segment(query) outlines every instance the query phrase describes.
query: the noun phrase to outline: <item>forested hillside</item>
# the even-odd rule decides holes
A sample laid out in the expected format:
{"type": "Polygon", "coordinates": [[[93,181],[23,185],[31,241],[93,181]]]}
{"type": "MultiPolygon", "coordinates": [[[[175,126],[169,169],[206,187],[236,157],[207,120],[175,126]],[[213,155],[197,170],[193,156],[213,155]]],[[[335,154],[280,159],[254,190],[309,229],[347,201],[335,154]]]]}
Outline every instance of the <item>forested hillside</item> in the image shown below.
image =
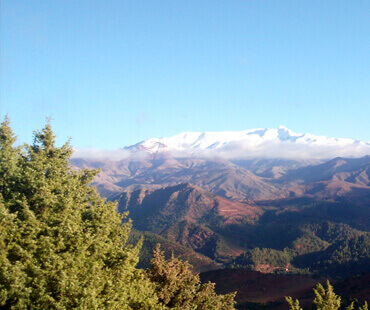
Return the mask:
{"type": "Polygon", "coordinates": [[[118,200],[118,210],[122,212],[129,211],[135,228],[141,231],[149,231],[175,243],[174,245],[186,247],[230,268],[246,268],[263,272],[314,274],[339,277],[346,277],[370,271],[369,256],[370,251],[369,236],[369,209],[365,202],[340,199],[335,201],[306,198],[283,199],[271,201],[241,202],[218,196],[196,186],[186,183],[154,190],[144,189],[119,193],[109,199],[118,200]]]}

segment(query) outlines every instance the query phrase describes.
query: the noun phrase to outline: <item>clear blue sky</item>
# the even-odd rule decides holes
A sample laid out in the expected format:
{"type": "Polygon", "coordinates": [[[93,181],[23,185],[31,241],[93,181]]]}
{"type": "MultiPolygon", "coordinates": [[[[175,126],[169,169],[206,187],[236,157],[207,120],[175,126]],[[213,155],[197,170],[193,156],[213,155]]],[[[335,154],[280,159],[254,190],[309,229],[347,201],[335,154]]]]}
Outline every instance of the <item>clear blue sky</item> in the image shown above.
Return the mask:
{"type": "Polygon", "coordinates": [[[32,130],[43,128],[47,116],[53,115],[53,127],[61,142],[72,136],[72,144],[77,147],[116,148],[153,137],[169,136],[185,131],[212,131],[237,130],[284,125],[294,131],[330,136],[370,140],[370,1],[246,1],[194,1],[182,0],[152,1],[76,0],[24,1],[1,1],[1,117],[8,113],[12,121],[12,126],[21,142],[32,142],[32,130]]]}

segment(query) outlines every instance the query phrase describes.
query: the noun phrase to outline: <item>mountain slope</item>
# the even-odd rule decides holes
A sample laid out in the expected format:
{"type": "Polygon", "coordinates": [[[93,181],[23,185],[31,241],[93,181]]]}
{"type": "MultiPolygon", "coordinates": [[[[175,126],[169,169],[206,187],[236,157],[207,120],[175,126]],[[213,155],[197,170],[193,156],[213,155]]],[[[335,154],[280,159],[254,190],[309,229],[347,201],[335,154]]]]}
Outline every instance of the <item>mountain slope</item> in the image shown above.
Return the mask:
{"type": "Polygon", "coordinates": [[[226,160],[218,159],[186,158],[164,158],[150,159],[146,158],[141,160],[124,160],[117,162],[106,160],[94,161],[90,160],[72,159],[71,164],[79,168],[93,167],[101,168],[102,172],[95,178],[94,184],[102,194],[108,197],[116,192],[127,190],[134,190],[139,188],[156,189],[166,186],[172,186],[181,183],[191,183],[201,187],[210,192],[229,198],[241,200],[264,199],[279,197],[280,184],[270,184],[263,178],[256,175],[249,171],[226,160]]]}
{"type": "Polygon", "coordinates": [[[313,197],[329,199],[339,197],[351,196],[357,199],[369,200],[370,196],[370,156],[366,156],[361,158],[336,158],[321,164],[313,166],[308,166],[288,171],[285,175],[275,180],[281,184],[285,184],[285,188],[289,190],[291,195],[299,197],[304,195],[313,197]]]}
{"type": "Polygon", "coordinates": [[[124,192],[110,198],[118,201],[118,209],[121,213],[129,209],[131,217],[141,222],[135,225],[142,225],[146,228],[151,226],[153,222],[156,222],[155,226],[160,230],[165,229],[166,226],[185,219],[190,222],[199,223],[208,222],[212,220],[218,221],[220,216],[225,223],[239,222],[243,220],[247,222],[254,222],[262,213],[261,208],[245,203],[230,200],[216,195],[189,183],[185,183],[174,186],[166,187],[160,189],[154,190],[139,189],[131,192],[124,192]],[[162,223],[159,218],[161,213],[166,216],[166,220],[162,223]]]}
{"type": "Polygon", "coordinates": [[[284,181],[312,182],[325,181],[344,181],[359,185],[366,186],[370,186],[370,156],[365,156],[361,158],[344,158],[338,157],[321,164],[313,166],[308,166],[292,170],[284,177],[284,181]]]}
{"type": "Polygon", "coordinates": [[[78,168],[99,168],[103,171],[96,177],[93,183],[104,196],[109,197],[123,191],[132,191],[139,188],[156,189],[163,187],[176,185],[180,183],[191,183],[217,195],[230,199],[241,201],[263,200],[305,196],[329,199],[345,196],[368,199],[370,195],[369,177],[370,173],[370,155],[360,158],[338,158],[319,164],[302,167],[302,165],[311,163],[314,161],[283,160],[273,159],[237,160],[194,158],[152,158],[115,161],[103,160],[97,161],[82,159],[72,159],[71,164],[78,168]]]}
{"type": "Polygon", "coordinates": [[[145,269],[150,267],[150,260],[152,259],[152,255],[153,251],[157,244],[161,244],[161,249],[164,253],[167,260],[169,258],[173,255],[184,261],[188,261],[191,265],[194,272],[198,273],[203,271],[214,270],[220,268],[221,266],[210,259],[210,258],[198,253],[187,247],[183,246],[178,243],[155,234],[148,232],[140,232],[134,229],[132,229],[128,243],[132,244],[136,244],[143,237],[143,244],[139,254],[139,261],[138,268],[143,268],[145,269]]]}
{"type": "Polygon", "coordinates": [[[125,192],[118,194],[110,199],[118,201],[118,210],[121,212],[128,210],[133,221],[134,227],[139,230],[152,232],[191,248],[214,259],[215,254],[226,257],[238,255],[244,250],[232,240],[218,234],[213,228],[222,225],[226,225],[234,223],[254,223],[263,212],[262,208],[239,202],[229,200],[206,191],[188,183],[178,185],[154,190],[140,189],[132,192],[125,192]]]}

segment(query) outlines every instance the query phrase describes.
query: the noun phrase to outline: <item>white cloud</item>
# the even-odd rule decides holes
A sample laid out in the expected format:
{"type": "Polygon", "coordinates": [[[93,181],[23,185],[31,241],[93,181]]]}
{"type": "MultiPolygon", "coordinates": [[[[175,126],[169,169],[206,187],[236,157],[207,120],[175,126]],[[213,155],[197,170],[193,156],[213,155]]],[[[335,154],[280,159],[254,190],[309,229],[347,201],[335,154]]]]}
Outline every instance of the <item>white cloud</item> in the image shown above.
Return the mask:
{"type": "MultiPolygon", "coordinates": [[[[267,141],[258,145],[251,145],[242,141],[238,141],[230,143],[224,147],[213,149],[194,149],[179,151],[167,151],[156,154],[159,155],[181,158],[187,157],[208,158],[240,159],[247,158],[276,158],[295,159],[299,158],[304,159],[329,159],[337,157],[362,157],[370,154],[370,144],[356,144],[356,143],[341,145],[315,145],[300,143],[296,143],[289,141],[267,141]]],[[[142,159],[152,154],[147,153],[143,151],[131,151],[122,149],[112,150],[84,149],[76,149],[72,157],[75,158],[98,159],[109,159],[115,161],[129,158],[142,159]]]]}
{"type": "Polygon", "coordinates": [[[123,149],[107,150],[101,150],[93,148],[84,149],[76,148],[75,148],[73,153],[72,158],[80,158],[97,160],[100,159],[109,159],[115,161],[116,161],[129,158],[131,154],[130,152],[123,149]]]}
{"type": "Polygon", "coordinates": [[[115,150],[77,149],[73,157],[80,157],[94,159],[108,158],[112,160],[119,160],[132,157],[136,159],[141,159],[150,156],[188,157],[207,158],[241,159],[246,158],[276,158],[295,159],[299,158],[306,159],[330,159],[336,157],[362,157],[366,155],[370,155],[370,143],[358,140],[338,138],[330,138],[323,136],[317,136],[310,134],[300,134],[296,133],[281,125],[278,129],[254,129],[237,132],[228,131],[224,132],[185,132],[171,137],[148,139],[134,145],[128,147],[115,150]]]}

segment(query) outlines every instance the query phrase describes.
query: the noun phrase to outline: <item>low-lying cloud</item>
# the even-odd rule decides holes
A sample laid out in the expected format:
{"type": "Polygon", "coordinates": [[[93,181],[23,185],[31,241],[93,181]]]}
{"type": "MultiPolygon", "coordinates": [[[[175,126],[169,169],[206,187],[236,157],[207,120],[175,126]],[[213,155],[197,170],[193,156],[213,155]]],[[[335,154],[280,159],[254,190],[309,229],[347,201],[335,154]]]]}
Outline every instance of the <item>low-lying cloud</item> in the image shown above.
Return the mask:
{"type": "Polygon", "coordinates": [[[244,159],[251,158],[272,158],[295,159],[329,159],[337,157],[356,158],[370,155],[370,143],[353,143],[341,145],[316,145],[292,142],[290,141],[267,141],[257,145],[251,145],[242,141],[234,141],[222,147],[213,149],[198,149],[196,148],[184,150],[165,150],[154,153],[148,153],[144,151],[120,149],[112,150],[84,149],[76,149],[72,158],[99,159],[108,159],[113,161],[117,161],[130,158],[135,159],[143,159],[149,156],[162,156],[180,158],[187,158],[191,157],[202,158],[244,159]]]}
{"type": "Polygon", "coordinates": [[[231,143],[224,147],[217,149],[196,150],[186,151],[176,151],[170,153],[175,157],[187,157],[191,156],[196,157],[212,157],[230,159],[263,158],[274,158],[295,159],[299,158],[304,159],[328,159],[338,157],[362,157],[370,154],[370,145],[362,145],[358,144],[338,146],[339,145],[327,145],[323,146],[302,144],[286,141],[278,143],[271,141],[267,141],[257,146],[253,146],[239,142],[231,143]]]}
{"type": "Polygon", "coordinates": [[[113,161],[117,161],[129,158],[131,156],[131,152],[123,149],[107,150],[102,150],[93,148],[89,148],[85,149],[75,148],[73,153],[72,158],[81,158],[95,160],[104,159],[108,159],[113,161]]]}

